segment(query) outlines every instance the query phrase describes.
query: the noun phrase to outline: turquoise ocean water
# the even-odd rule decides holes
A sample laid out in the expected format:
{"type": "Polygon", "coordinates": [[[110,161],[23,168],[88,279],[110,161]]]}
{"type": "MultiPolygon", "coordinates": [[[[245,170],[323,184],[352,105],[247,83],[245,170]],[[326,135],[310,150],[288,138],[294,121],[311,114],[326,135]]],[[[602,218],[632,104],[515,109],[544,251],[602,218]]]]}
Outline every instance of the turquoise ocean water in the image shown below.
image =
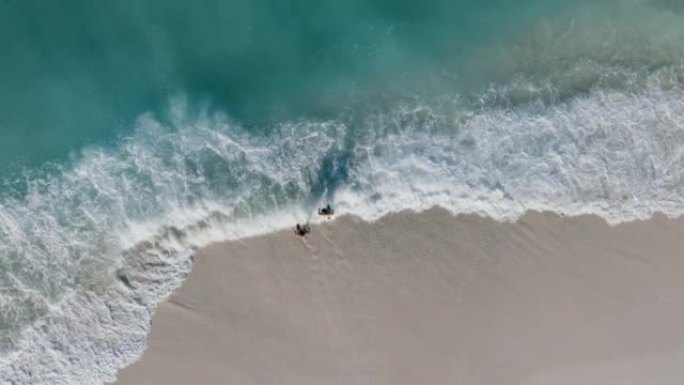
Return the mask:
{"type": "Polygon", "coordinates": [[[321,202],[333,202],[339,211],[372,220],[386,213],[441,205],[455,213],[474,213],[512,221],[527,210],[547,210],[571,214],[594,213],[613,223],[648,217],[658,210],[674,217],[684,210],[684,8],[673,0],[554,0],[302,1],[234,0],[96,2],[72,0],[56,3],[0,0],[0,377],[0,384],[97,384],[115,377],[116,371],[141,355],[155,306],[183,281],[190,268],[193,250],[208,243],[278,230],[306,220],[321,202]]]}

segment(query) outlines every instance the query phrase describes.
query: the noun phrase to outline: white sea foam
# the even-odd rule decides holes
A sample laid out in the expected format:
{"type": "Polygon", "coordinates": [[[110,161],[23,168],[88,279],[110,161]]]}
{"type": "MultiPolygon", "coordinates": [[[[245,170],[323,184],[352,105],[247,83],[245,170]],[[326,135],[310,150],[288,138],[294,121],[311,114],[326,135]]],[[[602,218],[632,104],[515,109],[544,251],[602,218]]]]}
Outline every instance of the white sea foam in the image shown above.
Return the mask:
{"type": "Polygon", "coordinates": [[[613,223],[649,217],[658,211],[674,216],[684,212],[684,93],[676,83],[662,81],[670,76],[666,71],[653,74],[641,89],[629,92],[595,89],[584,95],[558,104],[531,103],[514,107],[436,109],[428,105],[414,104],[371,116],[358,128],[349,127],[342,122],[291,122],[278,125],[266,136],[249,134],[223,116],[203,114],[189,118],[185,106],[177,106],[172,124],[164,125],[150,115],[141,116],[136,134],[122,142],[116,150],[88,149],[73,166],[58,168],[46,177],[30,177],[24,199],[5,196],[0,204],[1,265],[13,269],[1,276],[3,292],[0,300],[7,332],[0,361],[0,380],[12,384],[95,384],[114,379],[117,370],[143,353],[154,307],[180,285],[190,269],[193,250],[212,242],[265,233],[289,227],[308,218],[318,204],[331,198],[338,212],[354,214],[369,220],[404,209],[422,210],[438,204],[454,213],[476,213],[502,220],[514,220],[528,210],[549,210],[572,215],[594,213],[613,223]]]}
{"type": "MultiPolygon", "coordinates": [[[[388,212],[410,207],[419,211],[438,204],[456,213],[476,213],[502,220],[514,220],[528,210],[551,211],[573,215],[596,214],[613,223],[648,218],[658,211],[676,217],[684,213],[684,94],[679,87],[661,87],[668,73],[659,73],[652,76],[645,88],[635,93],[596,89],[590,94],[548,107],[528,105],[514,109],[502,108],[488,109],[473,113],[464,118],[457,132],[434,129],[449,122],[434,120],[422,128],[400,131],[356,149],[368,159],[368,165],[358,170],[355,187],[347,186],[337,194],[337,206],[346,211],[358,213],[366,219],[374,219],[388,212]]],[[[427,115],[430,110],[417,109],[403,111],[404,116],[427,115]]]]}

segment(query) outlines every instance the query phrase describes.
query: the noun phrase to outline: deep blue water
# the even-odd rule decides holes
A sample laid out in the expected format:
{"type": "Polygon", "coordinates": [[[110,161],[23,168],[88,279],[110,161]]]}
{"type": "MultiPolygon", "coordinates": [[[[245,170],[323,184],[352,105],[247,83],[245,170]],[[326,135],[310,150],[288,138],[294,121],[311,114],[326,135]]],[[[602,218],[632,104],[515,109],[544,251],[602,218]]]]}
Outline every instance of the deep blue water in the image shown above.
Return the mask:
{"type": "Polygon", "coordinates": [[[121,136],[131,134],[136,117],[151,110],[163,117],[170,98],[183,93],[194,103],[217,109],[257,130],[281,120],[300,118],[328,118],[392,105],[398,97],[433,96],[459,91],[459,86],[484,87],[490,81],[479,67],[491,65],[476,58],[479,48],[502,40],[511,33],[521,33],[531,21],[565,12],[566,1],[457,1],[431,0],[423,2],[378,0],[368,1],[207,1],[122,1],[103,3],[75,0],[58,3],[8,0],[0,3],[0,45],[4,48],[0,66],[0,172],[14,165],[34,167],[48,161],[63,160],[67,154],[90,144],[111,145],[121,136]]]}

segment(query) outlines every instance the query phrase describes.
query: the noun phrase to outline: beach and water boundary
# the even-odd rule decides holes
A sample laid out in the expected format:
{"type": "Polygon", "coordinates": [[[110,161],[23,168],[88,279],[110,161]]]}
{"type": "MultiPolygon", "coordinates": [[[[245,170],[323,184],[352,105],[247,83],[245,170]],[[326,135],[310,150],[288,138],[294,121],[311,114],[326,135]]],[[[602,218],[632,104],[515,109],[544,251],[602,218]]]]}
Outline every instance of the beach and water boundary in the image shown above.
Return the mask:
{"type": "Polygon", "coordinates": [[[406,106],[369,118],[364,131],[355,131],[339,121],[295,122],[279,125],[267,136],[249,135],[223,115],[201,114],[188,119],[182,100],[174,104],[175,126],[169,128],[148,114],[138,120],[140,129],[114,150],[95,148],[85,151],[81,160],[55,174],[29,179],[27,198],[5,197],[6,255],[27,255],[14,263],[14,272],[5,285],[16,295],[7,298],[5,315],[3,373],[9,373],[19,383],[90,383],[113,378],[118,369],[138,358],[145,348],[154,308],[180,285],[190,271],[194,252],[207,244],[291,228],[294,223],[306,221],[322,201],[332,200],[337,211],[371,220],[406,209],[425,210],[437,205],[457,214],[475,214],[505,222],[514,221],[528,211],[550,211],[570,216],[596,214],[613,224],[646,219],[659,212],[677,218],[681,209],[681,183],[682,95],[676,83],[667,82],[678,72],[666,69],[652,74],[637,93],[603,90],[547,107],[533,105],[513,110],[505,106],[454,116],[426,106],[406,106]]]}
{"type": "Polygon", "coordinates": [[[551,213],[527,213],[514,223],[504,223],[473,215],[454,215],[440,208],[419,213],[405,212],[389,215],[371,223],[350,216],[316,226],[304,240],[287,231],[212,245],[198,252],[194,269],[182,287],[159,307],[154,319],[149,348],[141,360],[120,372],[116,385],[205,383],[278,384],[554,384],[678,384],[684,374],[684,340],[680,326],[684,318],[681,275],[684,270],[680,241],[684,221],[658,215],[653,219],[610,226],[597,216],[564,217],[551,213]]]}
{"type": "MultiPolygon", "coordinates": [[[[146,346],[154,309],[180,287],[207,245],[287,231],[310,218],[318,206],[331,201],[341,213],[372,222],[410,209],[419,212],[438,206],[456,216],[455,228],[467,214],[489,219],[485,227],[504,231],[507,223],[523,229],[533,212],[550,212],[570,218],[593,214],[620,230],[634,221],[661,232],[659,213],[671,219],[683,214],[684,32],[681,8],[668,1],[613,0],[565,2],[524,1],[512,7],[506,2],[312,2],[302,7],[270,8],[265,1],[242,9],[239,1],[218,9],[213,2],[89,5],[75,1],[56,6],[28,2],[0,4],[0,36],[8,49],[0,68],[0,147],[0,380],[16,384],[96,384],[114,379],[118,370],[139,358],[146,346]]],[[[617,243],[623,240],[600,226],[595,229],[617,243]]]]}

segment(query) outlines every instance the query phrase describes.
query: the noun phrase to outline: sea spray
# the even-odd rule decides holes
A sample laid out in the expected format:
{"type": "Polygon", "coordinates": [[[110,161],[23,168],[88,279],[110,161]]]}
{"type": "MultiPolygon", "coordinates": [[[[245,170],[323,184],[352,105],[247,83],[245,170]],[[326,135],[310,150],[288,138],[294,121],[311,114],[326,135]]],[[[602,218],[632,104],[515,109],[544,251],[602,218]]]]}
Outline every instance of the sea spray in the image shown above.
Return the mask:
{"type": "Polygon", "coordinates": [[[416,102],[365,118],[362,131],[342,121],[292,121],[274,126],[268,135],[252,135],[221,114],[187,114],[178,106],[172,124],[167,126],[148,114],[139,118],[137,131],[113,149],[89,148],[72,167],[29,182],[25,199],[4,196],[1,215],[4,293],[3,300],[4,319],[2,373],[20,383],[90,383],[113,378],[116,370],[141,354],[154,308],[180,284],[190,268],[192,251],[208,243],[264,233],[288,227],[307,218],[317,203],[331,199],[339,212],[373,220],[385,214],[407,209],[424,210],[437,204],[455,213],[475,213],[503,220],[514,220],[528,210],[548,210],[572,215],[594,213],[613,223],[649,217],[656,212],[680,216],[684,207],[684,94],[673,69],[655,71],[636,92],[597,89],[586,95],[550,105],[540,101],[517,106],[471,109],[457,102],[433,106],[416,102]]]}

